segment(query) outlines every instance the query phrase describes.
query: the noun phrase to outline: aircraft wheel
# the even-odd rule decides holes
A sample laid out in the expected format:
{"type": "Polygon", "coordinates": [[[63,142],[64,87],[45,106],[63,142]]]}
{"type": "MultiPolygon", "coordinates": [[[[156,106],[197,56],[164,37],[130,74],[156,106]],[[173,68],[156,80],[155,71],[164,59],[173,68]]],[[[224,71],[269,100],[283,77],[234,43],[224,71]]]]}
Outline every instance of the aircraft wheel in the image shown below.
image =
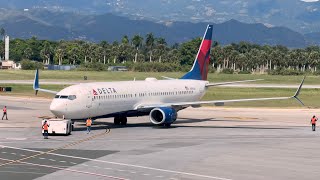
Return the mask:
{"type": "Polygon", "coordinates": [[[171,127],[171,124],[169,123],[163,125],[168,128],[171,127]]]}
{"type": "Polygon", "coordinates": [[[127,117],[121,117],[121,123],[122,125],[126,125],[127,123],[127,117]]]}
{"type": "Polygon", "coordinates": [[[114,117],[114,125],[120,125],[121,121],[122,120],[118,117],[114,117]]]}
{"type": "Polygon", "coordinates": [[[75,121],[72,121],[71,124],[71,131],[74,131],[74,127],[75,121]]]}

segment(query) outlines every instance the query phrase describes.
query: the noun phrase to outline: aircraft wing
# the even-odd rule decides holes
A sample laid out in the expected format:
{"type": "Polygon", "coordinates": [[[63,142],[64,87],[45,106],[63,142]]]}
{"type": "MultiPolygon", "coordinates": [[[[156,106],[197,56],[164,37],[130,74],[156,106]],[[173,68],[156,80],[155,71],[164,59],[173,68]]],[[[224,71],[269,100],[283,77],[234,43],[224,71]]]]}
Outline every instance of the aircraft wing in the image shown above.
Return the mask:
{"type": "Polygon", "coordinates": [[[47,92],[47,93],[56,94],[59,92],[45,89],[41,89],[39,85],[39,71],[37,68],[35,75],[34,83],[33,84],[33,88],[36,92],[36,96],[38,92],[38,91],[47,92]]]}
{"type": "Polygon", "coordinates": [[[303,105],[304,105],[302,101],[298,98],[299,95],[305,79],[305,77],[304,77],[301,83],[296,92],[293,96],[287,97],[281,97],[261,98],[243,99],[223,100],[204,101],[188,102],[169,103],[157,104],[141,104],[136,106],[134,110],[147,109],[159,107],[184,107],[202,105],[206,104],[219,105],[224,105],[224,103],[239,102],[257,101],[276,100],[295,99],[300,103],[303,105]]]}
{"type": "Polygon", "coordinates": [[[255,80],[251,80],[237,81],[229,82],[215,83],[210,83],[206,85],[206,87],[217,86],[225,85],[232,84],[240,83],[251,82],[260,81],[265,79],[257,79],[255,80]]]}

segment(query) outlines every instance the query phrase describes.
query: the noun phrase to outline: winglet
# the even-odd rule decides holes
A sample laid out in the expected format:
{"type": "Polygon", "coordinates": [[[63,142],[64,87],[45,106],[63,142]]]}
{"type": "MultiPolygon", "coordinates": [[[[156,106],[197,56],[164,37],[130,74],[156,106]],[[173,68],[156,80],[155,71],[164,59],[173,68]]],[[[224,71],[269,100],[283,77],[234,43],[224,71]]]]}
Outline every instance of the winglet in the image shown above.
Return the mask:
{"type": "Polygon", "coordinates": [[[35,89],[35,95],[37,95],[39,87],[39,71],[40,70],[36,69],[34,81],[33,86],[34,91],[35,89]]]}
{"type": "Polygon", "coordinates": [[[303,80],[302,80],[300,85],[297,90],[294,96],[291,97],[295,99],[304,106],[304,104],[298,97],[299,95],[305,80],[306,76],[304,76],[303,80]]]}
{"type": "Polygon", "coordinates": [[[40,91],[53,94],[57,94],[59,92],[55,91],[54,91],[46,89],[41,89],[39,83],[39,70],[37,69],[35,73],[34,83],[33,84],[33,88],[35,91],[35,95],[37,95],[38,91],[40,91]]]}

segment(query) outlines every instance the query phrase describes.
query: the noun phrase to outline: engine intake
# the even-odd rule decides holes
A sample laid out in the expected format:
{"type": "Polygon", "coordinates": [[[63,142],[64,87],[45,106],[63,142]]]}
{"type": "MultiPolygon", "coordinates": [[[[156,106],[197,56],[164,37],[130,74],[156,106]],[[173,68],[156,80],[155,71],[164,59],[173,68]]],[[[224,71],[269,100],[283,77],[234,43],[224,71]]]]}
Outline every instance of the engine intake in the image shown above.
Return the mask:
{"type": "Polygon", "coordinates": [[[166,107],[162,107],[160,108],[155,108],[152,110],[151,111],[149,117],[150,115],[150,121],[154,124],[156,125],[169,124],[173,123],[177,118],[177,111],[173,108],[166,107]]]}

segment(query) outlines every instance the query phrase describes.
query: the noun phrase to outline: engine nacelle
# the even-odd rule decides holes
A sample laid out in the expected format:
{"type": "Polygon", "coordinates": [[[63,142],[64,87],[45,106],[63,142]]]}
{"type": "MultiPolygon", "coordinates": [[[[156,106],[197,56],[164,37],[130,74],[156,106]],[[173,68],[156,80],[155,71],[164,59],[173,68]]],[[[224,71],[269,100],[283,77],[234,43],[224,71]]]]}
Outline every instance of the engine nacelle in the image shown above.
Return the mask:
{"type": "Polygon", "coordinates": [[[154,124],[159,125],[166,124],[170,124],[177,120],[177,111],[173,108],[165,107],[161,107],[159,108],[155,108],[152,110],[151,111],[149,117],[150,115],[150,121],[154,124]]]}

